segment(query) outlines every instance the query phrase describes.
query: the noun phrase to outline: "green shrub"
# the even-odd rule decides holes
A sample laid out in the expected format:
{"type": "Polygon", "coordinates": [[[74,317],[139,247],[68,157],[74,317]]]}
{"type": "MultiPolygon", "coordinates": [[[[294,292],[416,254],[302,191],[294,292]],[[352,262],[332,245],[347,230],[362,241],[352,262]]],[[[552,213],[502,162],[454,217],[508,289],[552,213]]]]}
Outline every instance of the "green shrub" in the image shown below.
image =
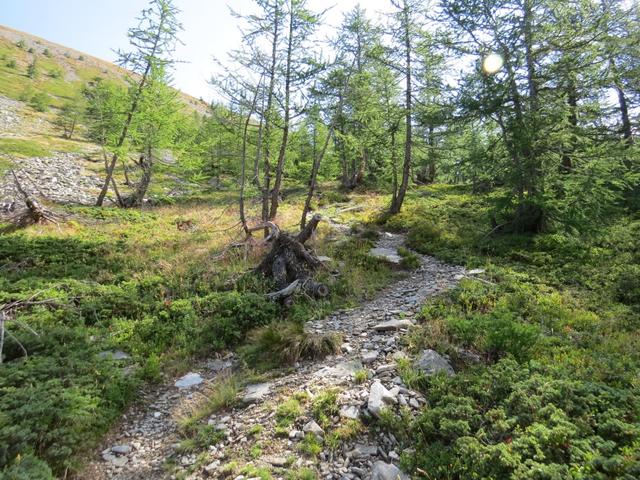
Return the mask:
{"type": "Polygon", "coordinates": [[[243,347],[242,353],[247,362],[254,365],[259,362],[264,367],[295,363],[301,359],[320,359],[332,354],[339,353],[342,342],[342,336],[336,333],[318,334],[306,332],[302,324],[293,322],[275,322],[269,325],[253,330],[249,335],[247,345],[243,347]]]}
{"type": "Polygon", "coordinates": [[[639,416],[640,398],[630,391],[614,389],[602,384],[567,378],[564,372],[543,370],[534,364],[520,366],[512,360],[503,360],[485,371],[462,374],[455,377],[434,379],[426,390],[430,407],[422,411],[412,427],[416,448],[415,465],[438,478],[507,478],[518,479],[533,478],[548,479],[573,478],[577,479],[636,478],[640,472],[640,446],[637,441],[640,430],[639,416]]]}
{"type": "Polygon", "coordinates": [[[321,441],[315,434],[308,432],[304,437],[298,445],[299,450],[303,453],[310,457],[315,458],[321,453],[323,449],[321,441]]]}
{"type": "Polygon", "coordinates": [[[424,253],[429,253],[433,242],[439,239],[441,232],[435,225],[427,221],[421,221],[411,228],[407,236],[407,244],[419,252],[424,253]]]}
{"type": "Polygon", "coordinates": [[[299,401],[294,398],[290,398],[279,405],[276,410],[276,422],[279,427],[290,427],[297,419],[302,413],[302,409],[300,405],[299,401]]]}
{"type": "Polygon", "coordinates": [[[48,111],[50,99],[49,95],[45,92],[39,92],[31,97],[29,104],[34,109],[39,112],[44,112],[48,111]]]}
{"type": "Polygon", "coordinates": [[[43,52],[43,55],[50,58],[52,55],[48,48],[45,48],[43,52]]]}
{"type": "Polygon", "coordinates": [[[398,247],[398,253],[402,259],[400,263],[401,267],[410,270],[414,270],[420,266],[420,261],[417,255],[407,249],[403,247],[398,247]]]}
{"type": "Polygon", "coordinates": [[[320,393],[312,400],[312,412],[314,417],[322,427],[326,427],[331,424],[331,418],[337,415],[339,411],[337,400],[338,391],[335,388],[330,390],[327,390],[320,393]]]}
{"type": "Polygon", "coordinates": [[[36,79],[39,73],[37,62],[37,61],[34,57],[34,60],[28,65],[27,70],[27,76],[31,79],[36,79]]]}
{"type": "Polygon", "coordinates": [[[33,455],[28,454],[16,460],[7,468],[1,471],[0,472],[0,480],[53,480],[54,478],[53,473],[47,464],[33,455]]]}
{"type": "Polygon", "coordinates": [[[11,69],[15,69],[17,68],[17,64],[15,60],[13,59],[11,59],[6,62],[6,67],[11,69]]]}
{"type": "Polygon", "coordinates": [[[26,42],[22,39],[21,39],[16,42],[16,46],[21,49],[24,49],[26,46],[26,42]]]}
{"type": "Polygon", "coordinates": [[[640,305],[640,265],[636,264],[632,264],[630,265],[626,265],[621,268],[615,279],[615,289],[617,297],[623,303],[630,305],[640,305]]]}
{"type": "Polygon", "coordinates": [[[350,200],[349,196],[345,193],[333,190],[322,191],[318,204],[321,206],[329,205],[335,203],[348,203],[350,200]]]}

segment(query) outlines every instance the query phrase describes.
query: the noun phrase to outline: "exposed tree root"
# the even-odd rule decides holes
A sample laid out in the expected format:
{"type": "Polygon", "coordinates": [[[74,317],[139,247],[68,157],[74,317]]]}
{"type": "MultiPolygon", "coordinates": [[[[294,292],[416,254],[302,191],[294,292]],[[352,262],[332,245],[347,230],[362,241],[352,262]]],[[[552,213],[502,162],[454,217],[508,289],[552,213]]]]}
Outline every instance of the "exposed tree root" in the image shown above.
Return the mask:
{"type": "MultiPolygon", "coordinates": [[[[329,288],[324,284],[315,281],[312,277],[313,272],[320,266],[321,262],[314,253],[305,246],[305,242],[311,238],[322,218],[316,214],[307,225],[295,236],[280,231],[275,224],[268,222],[273,231],[267,238],[272,244],[271,249],[254,271],[274,280],[278,291],[268,294],[269,298],[281,300],[285,305],[292,305],[293,297],[296,292],[300,291],[317,298],[326,297],[329,293],[329,288]]],[[[264,228],[264,226],[258,226],[251,230],[264,228]]]]}

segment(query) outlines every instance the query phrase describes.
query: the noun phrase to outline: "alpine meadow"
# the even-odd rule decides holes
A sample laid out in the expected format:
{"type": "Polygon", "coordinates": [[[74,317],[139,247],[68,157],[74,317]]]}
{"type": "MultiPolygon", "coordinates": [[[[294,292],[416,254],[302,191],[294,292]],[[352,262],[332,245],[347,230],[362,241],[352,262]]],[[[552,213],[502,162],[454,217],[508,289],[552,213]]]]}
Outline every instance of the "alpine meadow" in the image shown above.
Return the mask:
{"type": "Polygon", "coordinates": [[[0,10],[19,11],[53,31],[78,29],[77,43],[68,47],[12,28],[22,23],[0,27],[0,480],[207,480],[637,480],[640,472],[640,4],[633,0],[393,0],[326,2],[315,0],[130,0],[143,8],[136,17],[122,17],[125,0],[114,0],[109,18],[67,11],[68,23],[46,18],[41,7],[74,8],[72,1],[5,0],[0,10]],[[182,85],[195,34],[200,45],[226,49],[205,63],[210,98],[193,98],[182,85]],[[193,18],[217,11],[221,17],[196,34],[193,18]],[[95,52],[100,41],[113,50],[113,64],[82,51],[95,52]],[[129,25],[126,41],[115,33],[116,17],[129,25]],[[237,43],[225,34],[221,22],[239,32],[237,43]],[[78,21],[101,24],[80,34],[78,21]]]}

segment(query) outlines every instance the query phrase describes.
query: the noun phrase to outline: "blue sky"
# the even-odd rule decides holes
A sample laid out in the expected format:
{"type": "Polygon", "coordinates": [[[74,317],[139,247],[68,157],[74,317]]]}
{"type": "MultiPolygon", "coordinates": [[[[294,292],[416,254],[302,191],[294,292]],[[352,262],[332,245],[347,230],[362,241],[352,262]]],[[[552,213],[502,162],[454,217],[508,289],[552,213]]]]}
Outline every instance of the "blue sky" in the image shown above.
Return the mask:
{"type": "MultiPolygon", "coordinates": [[[[115,59],[112,49],[127,48],[126,32],[129,27],[133,26],[140,11],[147,6],[149,0],[0,0],[0,24],[36,35],[52,41],[110,61],[115,59]]],[[[180,19],[184,27],[180,37],[184,44],[177,49],[176,57],[186,62],[177,66],[174,76],[175,86],[194,96],[209,100],[216,95],[207,81],[215,71],[213,56],[226,61],[226,53],[239,45],[240,37],[237,20],[229,14],[229,5],[235,10],[243,13],[252,11],[253,4],[251,0],[175,0],[175,4],[181,9],[180,19]]],[[[343,13],[360,2],[371,14],[388,8],[389,0],[309,0],[310,7],[318,11],[334,5],[326,16],[326,25],[321,32],[322,37],[330,35],[334,27],[340,23],[343,13]]]]}

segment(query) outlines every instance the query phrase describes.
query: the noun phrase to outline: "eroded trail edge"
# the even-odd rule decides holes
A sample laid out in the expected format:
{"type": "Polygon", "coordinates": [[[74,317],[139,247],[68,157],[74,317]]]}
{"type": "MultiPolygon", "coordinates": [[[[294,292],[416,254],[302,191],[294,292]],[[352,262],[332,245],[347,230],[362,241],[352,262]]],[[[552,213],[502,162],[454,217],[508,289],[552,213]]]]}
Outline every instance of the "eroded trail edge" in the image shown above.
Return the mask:
{"type": "MultiPolygon", "coordinates": [[[[202,451],[182,453],[178,450],[177,418],[187,405],[210,387],[216,378],[233,368],[233,357],[203,363],[183,378],[149,392],[123,416],[120,426],[107,439],[96,460],[83,472],[82,479],[148,479],[175,478],[179,474],[190,479],[221,478],[247,479],[260,478],[251,467],[242,473],[242,465],[268,469],[275,478],[287,478],[287,472],[308,468],[315,471],[323,479],[357,479],[394,480],[405,477],[397,467],[401,450],[393,435],[356,427],[358,419],[367,422],[378,415],[383,408],[397,410],[402,407],[418,410],[424,403],[423,396],[404,385],[397,371],[397,361],[407,357],[399,342],[401,336],[414,322],[420,307],[426,299],[454,286],[466,274],[462,267],[448,265],[429,256],[419,255],[420,266],[406,277],[383,290],[373,299],[354,309],[340,311],[321,320],[309,322],[305,328],[319,333],[340,332],[344,337],[341,354],[315,362],[302,362],[294,369],[274,380],[247,386],[237,407],[209,416],[208,424],[223,432],[224,439],[202,451]],[[332,415],[320,426],[312,414],[314,400],[328,392],[336,392],[336,400],[332,415]],[[279,406],[295,398],[299,398],[300,410],[286,427],[276,413],[279,406]],[[229,462],[239,465],[235,472],[230,471],[229,462]],[[319,448],[314,457],[306,451],[319,448]],[[174,473],[170,473],[167,464],[172,464],[174,473]]],[[[415,365],[428,372],[443,370],[449,373],[453,371],[446,359],[431,351],[424,351],[415,365]]],[[[403,236],[385,233],[376,246],[393,252],[403,243],[403,236]]]]}

